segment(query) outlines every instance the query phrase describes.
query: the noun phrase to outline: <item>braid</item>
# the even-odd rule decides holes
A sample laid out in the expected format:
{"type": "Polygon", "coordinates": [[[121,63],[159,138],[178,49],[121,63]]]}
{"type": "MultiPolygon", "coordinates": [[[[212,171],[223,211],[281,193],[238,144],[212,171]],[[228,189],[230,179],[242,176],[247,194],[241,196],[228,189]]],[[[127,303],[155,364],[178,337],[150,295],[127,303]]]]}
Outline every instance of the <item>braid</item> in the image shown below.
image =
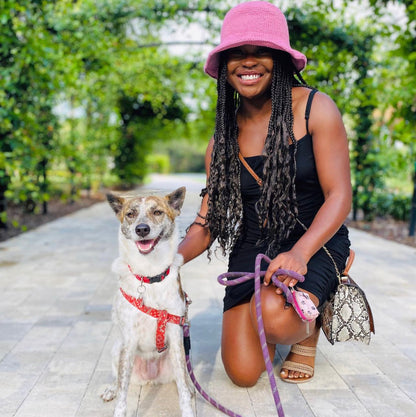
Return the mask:
{"type": "MultiPolygon", "coordinates": [[[[274,58],[271,92],[272,108],[264,150],[265,161],[264,161],[262,194],[257,204],[258,219],[262,234],[261,243],[268,243],[267,254],[272,257],[276,255],[280,246],[280,242],[288,236],[296,224],[297,209],[295,183],[296,169],[295,159],[296,153],[296,142],[293,131],[292,86],[307,85],[297,70],[296,72],[288,53],[277,51],[274,58]]],[[[235,245],[240,235],[242,228],[242,201],[240,187],[240,165],[238,157],[238,128],[236,118],[236,112],[238,108],[238,95],[227,81],[227,68],[225,60],[221,60],[219,70],[217,88],[218,93],[214,142],[207,188],[209,196],[207,219],[209,225],[212,241],[217,240],[224,253],[235,245]]]]}
{"type": "Polygon", "coordinates": [[[207,185],[209,196],[209,201],[207,217],[212,241],[218,238],[218,242],[224,253],[233,246],[240,233],[242,213],[242,203],[240,189],[240,166],[238,158],[238,129],[235,115],[238,103],[238,98],[234,90],[227,82],[227,67],[224,60],[220,66],[217,87],[216,127],[215,127],[213,152],[211,157],[210,174],[207,185]]]}
{"type": "Polygon", "coordinates": [[[263,192],[257,204],[260,226],[263,232],[262,242],[268,242],[267,253],[271,256],[275,256],[279,248],[280,242],[287,237],[295,225],[297,214],[295,183],[296,167],[295,161],[296,149],[296,142],[293,131],[292,87],[295,83],[293,75],[293,67],[290,60],[286,59],[282,54],[277,54],[274,59],[272,89],[271,87],[272,109],[264,150],[265,161],[263,171],[263,192]],[[291,150],[290,143],[294,145],[291,150]]]}

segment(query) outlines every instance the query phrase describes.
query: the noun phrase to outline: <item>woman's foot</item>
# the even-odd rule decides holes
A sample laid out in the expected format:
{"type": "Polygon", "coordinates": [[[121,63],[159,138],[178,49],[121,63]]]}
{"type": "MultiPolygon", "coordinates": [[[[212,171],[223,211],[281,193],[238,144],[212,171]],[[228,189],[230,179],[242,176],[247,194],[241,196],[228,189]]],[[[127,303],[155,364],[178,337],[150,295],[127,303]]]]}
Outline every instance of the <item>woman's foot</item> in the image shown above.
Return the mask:
{"type": "Polygon", "coordinates": [[[316,350],[319,337],[319,327],[316,326],[312,335],[301,342],[293,345],[282,366],[280,377],[283,381],[291,383],[301,383],[310,381],[314,374],[314,369],[316,350]]]}

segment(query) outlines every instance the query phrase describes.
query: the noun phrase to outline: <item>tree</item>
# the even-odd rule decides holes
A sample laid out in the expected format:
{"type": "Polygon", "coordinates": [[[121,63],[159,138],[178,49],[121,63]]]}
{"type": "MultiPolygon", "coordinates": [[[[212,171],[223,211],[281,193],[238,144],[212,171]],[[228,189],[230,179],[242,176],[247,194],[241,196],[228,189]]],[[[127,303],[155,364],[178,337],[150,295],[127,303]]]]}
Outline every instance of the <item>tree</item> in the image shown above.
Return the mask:
{"type": "Polygon", "coordinates": [[[409,235],[414,237],[416,224],[416,149],[415,145],[416,117],[416,60],[414,23],[416,19],[416,3],[412,0],[369,0],[376,16],[382,15],[385,5],[393,4],[397,7],[402,6],[406,20],[400,24],[386,25],[385,32],[387,38],[395,37],[395,44],[389,54],[392,70],[385,74],[384,103],[388,103],[384,107],[385,112],[390,113],[386,123],[392,128],[391,139],[393,143],[399,141],[408,146],[410,166],[414,166],[413,183],[413,196],[411,202],[410,214],[409,235]]]}
{"type": "Polygon", "coordinates": [[[52,92],[56,86],[56,69],[60,67],[56,61],[54,42],[47,30],[42,9],[46,2],[41,1],[9,1],[4,2],[1,19],[5,29],[1,34],[0,60],[2,65],[0,81],[1,92],[0,97],[0,107],[2,111],[0,122],[1,147],[2,155],[0,169],[1,186],[0,193],[2,226],[5,224],[6,199],[13,199],[24,202],[27,210],[32,211],[35,207],[35,201],[43,202],[43,210],[46,212],[48,154],[53,147],[56,119],[52,112],[53,103],[52,92]],[[14,190],[10,188],[12,181],[17,185],[14,190]]]}
{"type": "Polygon", "coordinates": [[[376,99],[372,73],[376,65],[372,57],[375,44],[376,27],[361,29],[356,21],[348,22],[340,10],[331,13],[329,4],[319,2],[314,5],[310,5],[302,10],[295,8],[288,11],[288,21],[292,43],[305,52],[309,60],[306,80],[334,98],[345,117],[349,122],[351,130],[350,135],[353,182],[353,218],[357,217],[358,209],[362,209],[366,218],[370,218],[373,214],[372,199],[377,188],[382,186],[382,174],[378,160],[374,155],[375,149],[375,139],[372,131],[373,119],[373,113],[376,106],[376,99]]]}
{"type": "MultiPolygon", "coordinates": [[[[184,76],[184,68],[177,62],[174,73],[171,68],[161,72],[165,79],[155,77],[156,71],[141,73],[141,69],[148,67],[157,68],[168,63],[165,52],[155,49],[141,48],[142,44],[159,42],[158,32],[167,20],[176,19],[190,23],[194,15],[210,11],[209,1],[192,1],[188,2],[120,0],[53,0],[6,0],[2,5],[0,16],[4,29],[0,35],[0,152],[0,228],[6,225],[6,201],[24,203],[28,209],[35,210],[39,204],[45,213],[51,191],[49,177],[52,170],[63,169],[68,172],[71,188],[70,193],[74,196],[79,185],[89,187],[107,172],[111,157],[117,152],[120,130],[117,125],[122,120],[118,107],[122,97],[144,96],[143,102],[151,106],[155,115],[164,115],[167,109],[177,106],[180,102],[179,79],[184,76]],[[66,103],[66,114],[58,116],[55,111],[57,103],[66,103]],[[76,109],[81,109],[81,115],[76,115],[76,109]]],[[[155,118],[164,129],[162,118],[155,118]]],[[[157,126],[154,122],[152,134],[157,126]]]]}
{"type": "MultiPolygon", "coordinates": [[[[0,227],[4,217],[6,199],[26,204],[30,208],[47,210],[47,201],[58,181],[70,183],[69,198],[75,198],[81,187],[89,189],[99,186],[110,171],[129,184],[142,179],[145,174],[144,157],[156,139],[186,137],[207,142],[214,125],[215,107],[215,82],[202,74],[202,57],[188,55],[179,59],[170,55],[159,34],[173,21],[185,26],[195,21],[217,36],[222,18],[229,7],[220,1],[120,0],[27,0],[19,1],[7,0],[0,13],[4,29],[0,34],[0,195],[0,227]],[[67,111],[57,114],[57,104],[63,104],[67,111]]],[[[379,48],[386,43],[389,32],[375,19],[362,22],[355,16],[349,19],[344,10],[335,9],[330,2],[318,0],[301,9],[293,8],[287,11],[292,44],[306,53],[310,61],[305,74],[308,81],[333,97],[344,115],[351,135],[354,187],[354,209],[363,209],[366,216],[370,216],[376,195],[384,183],[382,175],[391,159],[387,152],[387,135],[411,147],[414,127],[414,107],[402,105],[414,101],[415,94],[414,71],[410,28],[404,29],[396,42],[401,45],[392,55],[379,48]],[[396,109],[388,124],[390,131],[374,116],[382,110],[386,115],[392,108],[396,109]],[[405,90],[391,87],[399,85],[392,72],[397,72],[410,87],[405,90]],[[382,76],[386,74],[392,82],[381,89],[382,76]],[[385,105],[384,111],[379,99],[382,94],[385,105]],[[402,58],[407,53],[409,64],[402,58]]],[[[403,3],[414,14],[413,3],[407,0],[403,3]]],[[[387,2],[373,0],[373,4],[380,6],[387,2]]]]}

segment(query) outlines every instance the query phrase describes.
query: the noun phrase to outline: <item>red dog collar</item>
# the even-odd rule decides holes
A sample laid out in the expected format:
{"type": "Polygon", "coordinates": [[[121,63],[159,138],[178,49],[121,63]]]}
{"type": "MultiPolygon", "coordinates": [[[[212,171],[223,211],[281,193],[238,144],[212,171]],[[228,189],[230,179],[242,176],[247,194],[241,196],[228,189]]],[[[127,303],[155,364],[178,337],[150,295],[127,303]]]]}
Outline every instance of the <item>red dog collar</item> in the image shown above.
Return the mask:
{"type": "Polygon", "coordinates": [[[162,273],[152,277],[147,277],[135,274],[133,272],[129,264],[128,267],[130,271],[139,281],[150,284],[163,281],[166,278],[170,271],[170,267],[166,268],[168,269],[162,273]]]}

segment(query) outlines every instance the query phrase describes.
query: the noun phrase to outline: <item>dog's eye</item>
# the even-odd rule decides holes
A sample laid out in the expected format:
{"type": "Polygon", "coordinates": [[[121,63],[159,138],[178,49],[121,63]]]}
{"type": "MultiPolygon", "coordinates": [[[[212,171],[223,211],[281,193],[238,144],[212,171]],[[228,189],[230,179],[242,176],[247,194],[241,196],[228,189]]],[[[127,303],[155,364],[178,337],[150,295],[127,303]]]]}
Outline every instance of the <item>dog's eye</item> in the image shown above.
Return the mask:
{"type": "Polygon", "coordinates": [[[133,218],[135,217],[135,213],[132,209],[130,212],[129,210],[126,214],[127,217],[129,218],[133,218]]]}
{"type": "Polygon", "coordinates": [[[153,214],[156,216],[159,216],[163,214],[163,211],[159,210],[154,210],[153,214]]]}

